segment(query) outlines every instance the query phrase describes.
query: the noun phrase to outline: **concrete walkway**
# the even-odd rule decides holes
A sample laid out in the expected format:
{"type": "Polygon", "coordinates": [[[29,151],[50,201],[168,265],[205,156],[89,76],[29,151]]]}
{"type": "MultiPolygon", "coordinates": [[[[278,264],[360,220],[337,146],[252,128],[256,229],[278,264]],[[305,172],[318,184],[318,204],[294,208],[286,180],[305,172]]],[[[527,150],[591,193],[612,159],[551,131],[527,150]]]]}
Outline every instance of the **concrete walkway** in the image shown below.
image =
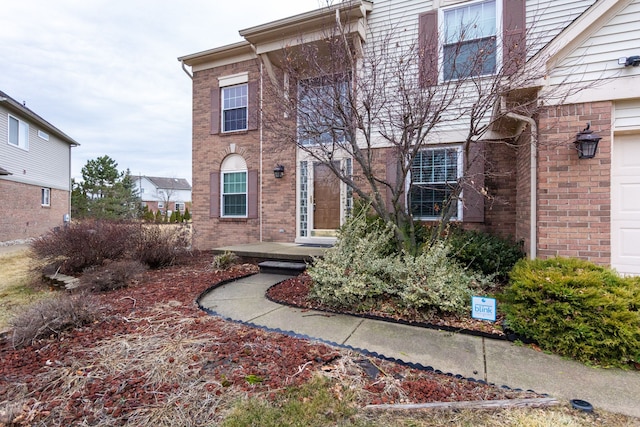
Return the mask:
{"type": "Polygon", "coordinates": [[[360,318],[347,315],[338,315],[309,310],[303,310],[280,305],[265,299],[265,292],[271,286],[290,277],[279,275],[262,273],[226,284],[205,294],[199,301],[202,307],[224,318],[243,322],[270,329],[277,329],[307,336],[323,341],[370,351],[406,362],[418,363],[445,372],[483,380],[500,385],[543,393],[562,400],[580,399],[590,402],[596,410],[600,409],[640,417],[640,372],[615,369],[590,368],[579,363],[502,341],[360,318]]]}

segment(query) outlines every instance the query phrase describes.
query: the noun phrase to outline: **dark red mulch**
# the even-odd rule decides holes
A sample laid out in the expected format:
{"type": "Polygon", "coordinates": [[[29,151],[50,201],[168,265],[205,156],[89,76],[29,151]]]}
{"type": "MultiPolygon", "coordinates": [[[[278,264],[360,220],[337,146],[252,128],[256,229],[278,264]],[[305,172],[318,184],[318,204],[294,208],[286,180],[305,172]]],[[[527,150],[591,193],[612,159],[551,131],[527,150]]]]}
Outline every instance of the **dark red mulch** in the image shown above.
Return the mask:
{"type": "MultiPolygon", "coordinates": [[[[211,318],[198,308],[195,300],[203,291],[220,282],[256,272],[256,265],[236,266],[224,271],[211,271],[208,267],[212,256],[204,254],[185,264],[145,273],[143,280],[136,286],[98,295],[102,311],[102,318],[94,324],[42,340],[21,349],[13,349],[8,339],[0,341],[0,408],[18,398],[29,408],[37,408],[30,416],[30,422],[51,420],[56,410],[55,422],[70,425],[82,420],[89,424],[107,414],[112,418],[126,420],[127,413],[156,404],[181,385],[170,381],[157,383],[152,389],[146,373],[134,369],[92,379],[89,385],[69,396],[62,382],[49,383],[51,368],[71,368],[80,364],[87,367],[72,373],[78,376],[91,376],[92,350],[101,343],[116,337],[124,337],[128,340],[144,339],[150,328],[167,321],[161,328],[168,338],[176,334],[176,315],[181,321],[180,332],[196,337],[211,336],[211,345],[203,347],[189,362],[165,360],[171,363],[184,363],[195,378],[201,377],[215,394],[223,394],[228,390],[242,391],[248,395],[274,396],[285,387],[304,383],[319,371],[334,371],[334,364],[345,355],[344,351],[326,345],[228,322],[218,318],[211,318]],[[260,380],[252,383],[246,380],[251,376],[260,380]],[[167,312],[157,310],[159,306],[167,307],[167,312]]],[[[517,398],[531,395],[504,390],[500,388],[413,369],[389,362],[376,360],[375,364],[388,376],[395,378],[399,385],[396,391],[385,390],[380,378],[370,378],[362,371],[366,389],[370,392],[368,400],[362,403],[420,402],[517,398]]],[[[304,287],[305,279],[292,279],[292,284],[304,287]]],[[[299,292],[289,295],[303,295],[299,292]]]]}

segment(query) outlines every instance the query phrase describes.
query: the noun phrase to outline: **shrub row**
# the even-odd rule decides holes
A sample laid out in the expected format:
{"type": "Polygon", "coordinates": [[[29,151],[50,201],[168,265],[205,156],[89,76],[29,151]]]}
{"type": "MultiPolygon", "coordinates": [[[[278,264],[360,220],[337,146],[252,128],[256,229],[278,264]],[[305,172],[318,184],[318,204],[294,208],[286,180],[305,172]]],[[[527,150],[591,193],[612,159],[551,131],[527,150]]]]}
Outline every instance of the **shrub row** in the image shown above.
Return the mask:
{"type": "Polygon", "coordinates": [[[160,226],[147,224],[92,220],[85,220],[50,232],[32,243],[31,248],[35,257],[67,274],[74,274],[82,272],[87,268],[100,266],[107,261],[130,260],[138,261],[152,268],[158,268],[172,264],[179,255],[187,250],[190,242],[186,229],[179,226],[160,226]]]}

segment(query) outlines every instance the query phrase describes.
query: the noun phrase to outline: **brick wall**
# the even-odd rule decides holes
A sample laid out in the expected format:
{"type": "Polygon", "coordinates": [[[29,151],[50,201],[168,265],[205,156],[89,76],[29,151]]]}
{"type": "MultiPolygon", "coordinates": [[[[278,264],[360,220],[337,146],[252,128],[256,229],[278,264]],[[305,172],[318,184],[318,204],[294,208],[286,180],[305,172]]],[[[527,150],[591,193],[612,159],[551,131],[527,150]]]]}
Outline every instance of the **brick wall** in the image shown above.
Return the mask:
{"type": "Polygon", "coordinates": [[[610,138],[612,105],[609,101],[596,103],[576,104],[546,109],[539,117],[538,180],[538,256],[542,258],[557,256],[578,257],[605,265],[610,263],[610,229],[611,215],[610,192],[611,160],[611,136],[610,138]],[[595,159],[579,159],[573,143],[577,132],[583,129],[587,122],[591,122],[591,129],[602,136],[595,159]]]}
{"type": "Polygon", "coordinates": [[[249,81],[260,81],[259,64],[257,60],[250,60],[208,70],[199,71],[194,74],[193,87],[193,137],[192,150],[193,162],[192,209],[193,227],[193,244],[196,249],[209,249],[225,245],[258,242],[262,236],[263,241],[293,242],[296,232],[295,207],[295,170],[296,164],[294,147],[282,147],[277,134],[262,130],[263,155],[261,160],[260,151],[261,134],[259,130],[239,132],[228,134],[211,134],[211,90],[218,87],[218,77],[245,72],[249,72],[249,81]],[[210,207],[210,177],[212,173],[219,174],[221,165],[226,156],[233,153],[240,154],[246,161],[248,170],[257,170],[259,186],[262,190],[259,194],[259,218],[244,219],[212,218],[210,207]],[[279,179],[274,178],[273,169],[277,163],[285,166],[284,178],[279,179]]]}
{"type": "Polygon", "coordinates": [[[68,191],[51,189],[50,207],[41,207],[41,193],[42,187],[0,179],[0,200],[4,201],[0,217],[0,242],[38,237],[49,231],[54,227],[63,226],[63,216],[69,212],[69,201],[70,195],[68,191]]]}
{"type": "Polygon", "coordinates": [[[531,161],[531,129],[528,127],[521,135],[517,142],[518,149],[516,158],[517,172],[516,195],[515,239],[519,241],[523,241],[525,250],[529,253],[530,245],[531,227],[531,161]]]}
{"type": "Polygon", "coordinates": [[[485,200],[485,215],[484,230],[492,234],[511,239],[516,237],[516,217],[517,185],[520,178],[517,174],[516,166],[518,150],[515,145],[504,141],[498,142],[487,142],[485,150],[485,186],[488,194],[485,200]]]}

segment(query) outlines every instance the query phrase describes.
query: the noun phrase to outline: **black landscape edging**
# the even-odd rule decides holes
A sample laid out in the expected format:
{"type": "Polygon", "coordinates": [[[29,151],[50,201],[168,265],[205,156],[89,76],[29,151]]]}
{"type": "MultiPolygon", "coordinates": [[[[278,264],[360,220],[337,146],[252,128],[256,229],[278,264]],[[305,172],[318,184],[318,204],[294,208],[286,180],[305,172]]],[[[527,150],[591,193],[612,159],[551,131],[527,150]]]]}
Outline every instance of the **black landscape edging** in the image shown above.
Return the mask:
{"type": "MultiPolygon", "coordinates": [[[[465,377],[459,374],[444,372],[429,365],[426,366],[419,363],[411,362],[405,362],[404,360],[391,357],[371,351],[315,337],[289,330],[283,330],[279,328],[271,328],[253,323],[224,316],[214,310],[201,305],[200,300],[208,293],[219,287],[237,280],[254,275],[259,273],[251,273],[237,278],[224,280],[212,286],[201,293],[196,300],[198,307],[203,311],[209,315],[218,317],[224,320],[265,331],[278,333],[295,338],[318,342],[332,346],[349,350],[368,356],[394,363],[414,369],[422,371],[435,373],[458,379],[461,379],[486,385],[498,387],[495,383],[490,383],[486,381],[470,377],[465,377]]],[[[512,388],[506,385],[501,385],[500,388],[517,392],[524,392],[519,388],[512,388]]],[[[530,389],[525,391],[547,397],[547,394],[540,394],[530,389]]],[[[298,307],[291,305],[291,307],[309,309],[306,307],[298,307]]],[[[280,304],[268,298],[272,302],[280,304]]]]}

